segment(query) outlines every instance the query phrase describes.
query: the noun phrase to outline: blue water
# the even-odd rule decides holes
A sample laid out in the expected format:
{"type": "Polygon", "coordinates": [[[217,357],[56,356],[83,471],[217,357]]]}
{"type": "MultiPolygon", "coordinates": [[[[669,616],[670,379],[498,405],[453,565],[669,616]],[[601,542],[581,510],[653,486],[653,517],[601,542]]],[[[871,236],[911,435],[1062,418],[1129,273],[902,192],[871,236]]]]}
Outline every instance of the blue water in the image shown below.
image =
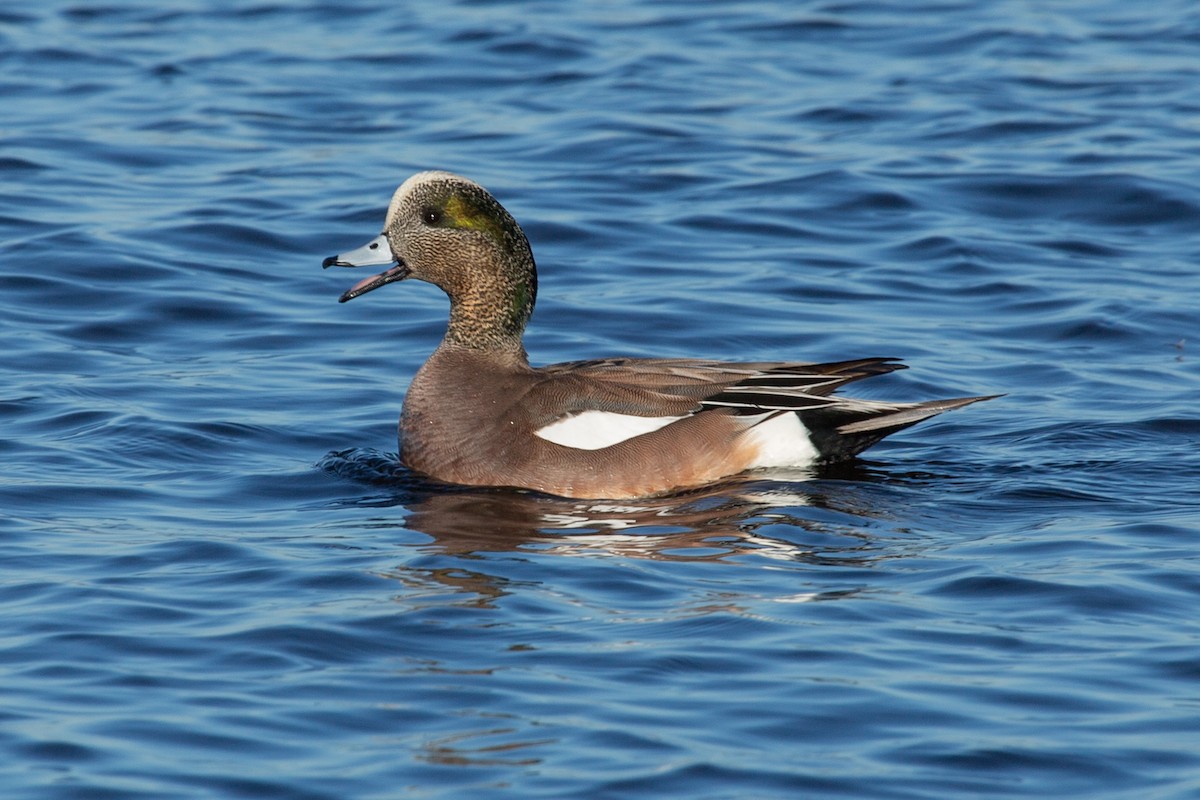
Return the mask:
{"type": "Polygon", "coordinates": [[[1194,798],[1200,796],[1200,13],[1193,2],[811,2],[397,3],[7,0],[0,15],[0,794],[6,798],[1083,798],[1194,798]],[[749,359],[905,358],[912,369],[851,387],[860,396],[902,400],[1008,393],[897,435],[856,465],[807,479],[780,475],[656,502],[605,504],[439,486],[395,467],[395,424],[407,382],[441,336],[448,307],[432,286],[402,283],[341,306],[335,300],[359,276],[319,269],[322,258],[374,236],[393,188],[419,168],[453,169],[487,185],[526,227],[541,268],[541,297],[526,344],[535,363],[623,354],[749,359]]]}

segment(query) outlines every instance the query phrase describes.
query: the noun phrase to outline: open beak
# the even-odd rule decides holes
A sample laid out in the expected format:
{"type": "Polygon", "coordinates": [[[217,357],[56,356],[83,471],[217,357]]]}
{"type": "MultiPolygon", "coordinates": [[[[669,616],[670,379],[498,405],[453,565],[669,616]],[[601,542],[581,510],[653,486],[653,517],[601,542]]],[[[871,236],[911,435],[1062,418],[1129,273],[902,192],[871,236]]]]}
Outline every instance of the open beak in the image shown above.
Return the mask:
{"type": "Polygon", "coordinates": [[[328,257],[322,263],[323,269],[331,266],[346,267],[354,267],[387,264],[394,266],[381,273],[363,280],[341,295],[338,302],[345,302],[389,283],[405,279],[409,276],[409,270],[402,262],[398,262],[392,254],[386,234],[381,234],[366,245],[346,253],[328,257]]]}

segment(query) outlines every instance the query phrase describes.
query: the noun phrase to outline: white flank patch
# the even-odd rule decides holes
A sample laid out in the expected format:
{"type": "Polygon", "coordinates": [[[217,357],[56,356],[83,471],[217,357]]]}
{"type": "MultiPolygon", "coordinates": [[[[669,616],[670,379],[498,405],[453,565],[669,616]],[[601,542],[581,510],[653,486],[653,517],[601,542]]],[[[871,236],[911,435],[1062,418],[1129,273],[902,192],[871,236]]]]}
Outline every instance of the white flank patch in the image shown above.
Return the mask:
{"type": "Polygon", "coordinates": [[[819,454],[809,436],[806,428],[795,413],[786,412],[769,417],[752,427],[744,436],[760,448],[760,455],[750,468],[789,467],[803,467],[813,465],[819,454]]]}
{"type": "Polygon", "coordinates": [[[645,417],[593,410],[589,410],[556,421],[534,432],[538,437],[563,446],[579,449],[594,450],[608,447],[637,436],[657,430],[684,417],[645,417]]]}

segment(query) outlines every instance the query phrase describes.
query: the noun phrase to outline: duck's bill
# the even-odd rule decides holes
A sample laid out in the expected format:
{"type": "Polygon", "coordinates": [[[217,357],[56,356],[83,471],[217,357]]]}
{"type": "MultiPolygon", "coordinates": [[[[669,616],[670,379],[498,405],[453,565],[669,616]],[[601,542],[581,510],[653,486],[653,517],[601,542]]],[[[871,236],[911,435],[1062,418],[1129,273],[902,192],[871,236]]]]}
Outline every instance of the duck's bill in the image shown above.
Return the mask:
{"type": "Polygon", "coordinates": [[[401,263],[384,272],[361,281],[340,296],[339,302],[343,303],[392,282],[403,280],[409,276],[410,272],[406,265],[401,263]]]}
{"type": "Polygon", "coordinates": [[[408,268],[393,256],[386,234],[382,234],[360,248],[324,259],[321,267],[355,267],[388,264],[393,266],[384,272],[361,281],[340,296],[339,302],[345,302],[389,283],[405,279],[409,274],[408,268]]]}
{"type": "Polygon", "coordinates": [[[381,234],[365,245],[349,252],[325,258],[322,264],[323,268],[327,268],[331,266],[348,267],[370,266],[395,263],[389,243],[385,234],[381,234]]]}

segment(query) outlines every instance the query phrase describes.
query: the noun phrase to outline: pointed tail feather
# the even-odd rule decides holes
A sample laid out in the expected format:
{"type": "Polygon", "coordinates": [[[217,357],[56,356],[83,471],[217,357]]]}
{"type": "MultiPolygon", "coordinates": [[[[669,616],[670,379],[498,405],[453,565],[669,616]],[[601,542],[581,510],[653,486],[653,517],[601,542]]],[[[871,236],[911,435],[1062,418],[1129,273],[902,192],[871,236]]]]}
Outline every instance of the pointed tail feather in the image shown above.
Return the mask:
{"type": "Polygon", "coordinates": [[[1003,395],[992,395],[929,401],[913,404],[890,404],[859,401],[800,412],[801,418],[810,431],[810,437],[820,453],[823,461],[830,462],[851,458],[891,434],[946,411],[998,397],[1003,395]]]}
{"type": "Polygon", "coordinates": [[[850,435],[883,429],[890,433],[946,411],[959,408],[978,402],[997,398],[1003,395],[992,395],[929,401],[911,405],[894,407],[895,411],[891,413],[884,413],[839,426],[837,431],[844,435],[850,435]]]}

